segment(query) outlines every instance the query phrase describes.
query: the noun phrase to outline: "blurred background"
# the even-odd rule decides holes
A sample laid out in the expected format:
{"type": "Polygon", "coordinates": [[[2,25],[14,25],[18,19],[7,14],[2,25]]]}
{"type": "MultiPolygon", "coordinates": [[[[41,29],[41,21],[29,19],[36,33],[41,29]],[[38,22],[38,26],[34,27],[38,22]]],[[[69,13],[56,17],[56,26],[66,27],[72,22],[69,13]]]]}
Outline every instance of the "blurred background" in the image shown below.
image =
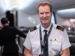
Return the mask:
{"type": "MultiPolygon", "coordinates": [[[[50,2],[48,3],[52,4],[53,13],[52,14],[52,21],[51,19],[52,23],[58,24],[64,27],[65,27],[65,28],[67,31],[70,41],[72,45],[75,45],[74,42],[75,44],[75,0],[0,0],[0,19],[4,17],[7,17],[8,18],[10,22],[10,26],[13,26],[24,32],[26,34],[27,34],[29,29],[32,27],[36,26],[36,25],[40,24],[40,23],[37,13],[38,4],[42,2],[50,2]]],[[[17,38],[19,46],[20,50],[19,51],[22,56],[23,56],[23,50],[24,48],[22,44],[23,44],[24,40],[25,39],[19,38],[17,38]]],[[[2,51],[2,47],[0,47],[0,55],[2,51]]],[[[0,28],[2,28],[1,23],[0,21],[0,28]]],[[[21,36],[16,36],[19,37],[21,36]]]]}

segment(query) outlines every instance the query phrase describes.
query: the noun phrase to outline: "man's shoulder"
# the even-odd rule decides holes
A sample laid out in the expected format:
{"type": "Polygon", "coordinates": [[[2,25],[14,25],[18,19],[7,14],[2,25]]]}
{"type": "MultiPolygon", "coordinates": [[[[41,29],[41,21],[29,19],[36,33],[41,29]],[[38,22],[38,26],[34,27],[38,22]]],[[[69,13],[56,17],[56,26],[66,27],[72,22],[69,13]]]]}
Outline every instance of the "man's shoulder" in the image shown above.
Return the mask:
{"type": "Polygon", "coordinates": [[[13,26],[7,26],[4,28],[13,28],[13,26]]]}
{"type": "Polygon", "coordinates": [[[12,30],[16,30],[17,28],[12,26],[8,26],[6,29],[12,30]]]}
{"type": "Polygon", "coordinates": [[[9,26],[9,28],[15,28],[17,27],[9,26]]]}
{"type": "Polygon", "coordinates": [[[30,28],[30,32],[32,32],[36,30],[37,29],[36,25],[35,27],[30,28]]]}
{"type": "Polygon", "coordinates": [[[41,24],[35,26],[31,28],[30,27],[30,32],[32,32],[38,29],[40,25],[41,24]]]}
{"type": "Polygon", "coordinates": [[[64,31],[64,27],[57,24],[53,24],[54,28],[58,30],[64,31]]]}
{"type": "Polygon", "coordinates": [[[3,29],[0,29],[0,33],[1,31],[3,29]]]}

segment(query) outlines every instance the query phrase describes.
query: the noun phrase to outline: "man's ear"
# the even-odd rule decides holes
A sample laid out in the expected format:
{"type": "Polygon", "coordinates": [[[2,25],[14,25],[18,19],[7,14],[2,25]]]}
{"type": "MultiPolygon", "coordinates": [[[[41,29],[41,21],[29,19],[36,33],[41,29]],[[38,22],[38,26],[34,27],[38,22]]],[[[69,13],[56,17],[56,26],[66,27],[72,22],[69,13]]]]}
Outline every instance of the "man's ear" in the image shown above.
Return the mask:
{"type": "Polygon", "coordinates": [[[11,21],[8,21],[8,25],[10,22],[11,21]]]}
{"type": "Polygon", "coordinates": [[[52,11],[51,13],[51,18],[52,16],[52,11]]]}

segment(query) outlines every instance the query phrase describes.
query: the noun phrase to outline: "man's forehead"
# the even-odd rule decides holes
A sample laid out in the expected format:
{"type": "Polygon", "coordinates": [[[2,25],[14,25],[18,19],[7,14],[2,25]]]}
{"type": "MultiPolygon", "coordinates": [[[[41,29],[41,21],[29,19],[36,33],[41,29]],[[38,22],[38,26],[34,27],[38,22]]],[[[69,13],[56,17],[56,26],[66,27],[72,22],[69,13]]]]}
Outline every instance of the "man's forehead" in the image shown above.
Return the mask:
{"type": "Polygon", "coordinates": [[[41,11],[48,10],[50,11],[50,8],[47,4],[46,6],[40,6],[38,9],[39,11],[43,10],[41,11]]]}

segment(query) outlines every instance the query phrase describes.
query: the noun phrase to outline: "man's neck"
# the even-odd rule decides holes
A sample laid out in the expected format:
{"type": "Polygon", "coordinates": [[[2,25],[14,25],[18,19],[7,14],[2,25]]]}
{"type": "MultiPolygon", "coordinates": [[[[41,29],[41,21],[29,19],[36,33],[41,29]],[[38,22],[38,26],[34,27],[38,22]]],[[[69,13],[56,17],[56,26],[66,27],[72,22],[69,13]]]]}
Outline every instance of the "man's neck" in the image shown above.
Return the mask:
{"type": "Polygon", "coordinates": [[[46,29],[52,24],[50,23],[48,24],[42,24],[42,26],[46,29]]]}
{"type": "Polygon", "coordinates": [[[8,24],[4,24],[3,26],[10,25],[8,24]]]}

